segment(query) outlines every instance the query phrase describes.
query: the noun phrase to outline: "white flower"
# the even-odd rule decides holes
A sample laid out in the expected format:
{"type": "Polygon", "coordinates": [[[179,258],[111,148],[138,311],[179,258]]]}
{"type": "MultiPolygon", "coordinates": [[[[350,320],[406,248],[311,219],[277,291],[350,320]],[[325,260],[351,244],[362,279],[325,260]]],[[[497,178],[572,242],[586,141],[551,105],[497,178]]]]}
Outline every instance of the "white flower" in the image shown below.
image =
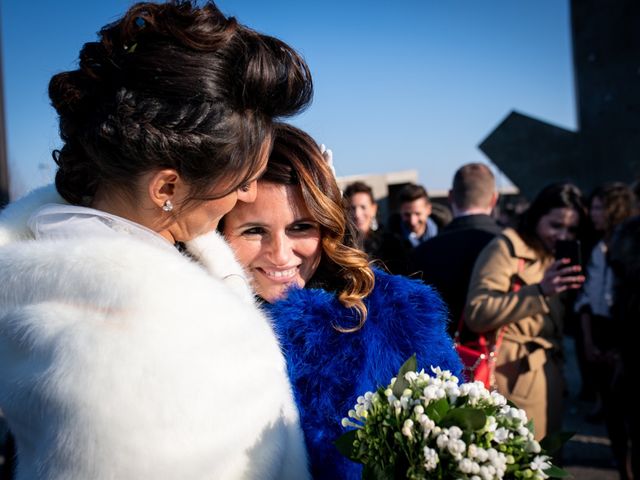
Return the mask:
{"type": "Polygon", "coordinates": [[[466,444],[462,440],[450,438],[447,444],[447,449],[456,460],[462,459],[462,455],[466,450],[466,444]]]}
{"type": "Polygon", "coordinates": [[[500,411],[504,413],[508,420],[511,420],[514,425],[519,425],[520,423],[525,424],[527,423],[527,418],[526,413],[524,410],[513,407],[506,406],[500,411]]]}
{"type": "Polygon", "coordinates": [[[525,451],[529,453],[540,453],[541,449],[540,443],[535,440],[529,440],[525,445],[525,451]]]}
{"type": "Polygon", "coordinates": [[[423,437],[425,440],[429,437],[432,432],[436,434],[440,432],[433,432],[436,427],[435,422],[426,415],[422,413],[418,418],[418,422],[423,432],[423,437]]]}
{"type": "Polygon", "coordinates": [[[495,432],[498,426],[496,419],[494,416],[487,416],[486,423],[484,429],[484,431],[489,432],[495,432]]]}
{"type": "Polygon", "coordinates": [[[496,391],[492,391],[494,392],[491,392],[491,396],[492,404],[496,406],[502,406],[506,405],[506,398],[502,395],[496,391]]]}
{"type": "Polygon", "coordinates": [[[418,376],[418,374],[414,371],[410,371],[406,373],[405,372],[404,379],[410,382],[414,382],[417,380],[418,376]]]}
{"type": "Polygon", "coordinates": [[[518,427],[517,431],[518,435],[524,438],[528,438],[527,439],[531,437],[531,433],[527,427],[523,425],[519,427],[518,427]]]}
{"type": "Polygon", "coordinates": [[[443,386],[450,403],[455,403],[457,399],[461,396],[461,392],[457,382],[451,381],[447,381],[443,386]]]}
{"type": "Polygon", "coordinates": [[[470,444],[468,450],[468,455],[471,459],[475,459],[483,464],[488,458],[488,454],[486,450],[480,447],[478,447],[474,444],[470,444]]]}
{"type": "Polygon", "coordinates": [[[484,386],[481,382],[474,382],[472,383],[466,383],[460,386],[460,396],[468,396],[468,402],[470,406],[475,406],[483,395],[487,397],[488,393],[484,386]]]}
{"type": "Polygon", "coordinates": [[[471,460],[467,458],[463,458],[459,463],[458,466],[459,470],[463,473],[468,474],[474,473],[474,465],[479,468],[479,467],[476,463],[471,460]]]}
{"type": "Polygon", "coordinates": [[[423,394],[428,403],[432,400],[438,400],[446,396],[446,392],[442,386],[435,384],[431,384],[423,389],[423,394]]]}
{"type": "Polygon", "coordinates": [[[423,451],[424,459],[425,459],[424,466],[427,471],[434,470],[439,462],[439,458],[437,452],[433,449],[428,447],[424,447],[423,451]]]}
{"type": "Polygon", "coordinates": [[[411,419],[407,419],[404,423],[402,429],[402,434],[409,438],[413,438],[413,427],[414,423],[411,419]]]}
{"type": "Polygon", "coordinates": [[[509,437],[509,430],[503,427],[497,428],[494,434],[494,440],[498,443],[503,443],[507,441],[509,437]]]}
{"type": "Polygon", "coordinates": [[[530,468],[534,471],[538,473],[543,473],[543,471],[548,469],[552,466],[548,463],[549,457],[545,455],[540,455],[535,457],[533,461],[530,464],[530,468]]]}
{"type": "Polygon", "coordinates": [[[344,427],[351,427],[362,428],[362,426],[356,423],[355,423],[347,418],[343,418],[341,421],[341,425],[344,427]]]}
{"type": "Polygon", "coordinates": [[[443,450],[448,446],[449,438],[447,434],[446,433],[442,433],[436,437],[436,443],[439,449],[443,450]]]}
{"type": "Polygon", "coordinates": [[[400,399],[400,404],[402,409],[407,411],[412,404],[412,390],[408,389],[405,389],[400,399]]]}
{"type": "Polygon", "coordinates": [[[463,436],[463,432],[460,428],[456,426],[451,426],[448,431],[448,435],[453,439],[459,439],[463,436]]]}
{"type": "Polygon", "coordinates": [[[480,466],[480,470],[479,473],[482,480],[493,480],[493,475],[490,471],[488,467],[483,465],[484,466],[480,466]]]}

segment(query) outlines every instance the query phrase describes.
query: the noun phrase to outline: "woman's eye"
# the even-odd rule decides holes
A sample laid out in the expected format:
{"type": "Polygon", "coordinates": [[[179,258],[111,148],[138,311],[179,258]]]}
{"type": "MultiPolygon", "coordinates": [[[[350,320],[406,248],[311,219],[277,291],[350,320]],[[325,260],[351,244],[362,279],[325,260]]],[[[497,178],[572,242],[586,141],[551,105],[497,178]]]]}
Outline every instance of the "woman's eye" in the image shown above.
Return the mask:
{"type": "Polygon", "coordinates": [[[318,227],[314,224],[310,223],[300,223],[293,225],[290,229],[291,231],[296,232],[305,232],[316,229],[318,227]]]}
{"type": "Polygon", "coordinates": [[[250,235],[260,235],[265,233],[265,230],[261,227],[253,227],[243,231],[242,235],[252,236],[250,235]]]}

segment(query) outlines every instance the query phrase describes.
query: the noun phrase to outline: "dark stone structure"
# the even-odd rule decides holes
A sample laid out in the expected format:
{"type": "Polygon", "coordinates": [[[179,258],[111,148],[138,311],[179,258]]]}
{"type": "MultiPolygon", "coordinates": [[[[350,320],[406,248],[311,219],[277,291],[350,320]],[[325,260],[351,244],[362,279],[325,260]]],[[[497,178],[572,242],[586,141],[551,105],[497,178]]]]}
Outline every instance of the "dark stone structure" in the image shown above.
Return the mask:
{"type": "Polygon", "coordinates": [[[514,111],[478,146],[511,180],[526,197],[531,198],[547,183],[558,180],[571,180],[587,193],[605,181],[631,182],[640,175],[640,3],[636,0],[615,0],[608,2],[597,0],[571,0],[571,12],[574,67],[577,93],[578,131],[574,132],[540,121],[514,111]]]}

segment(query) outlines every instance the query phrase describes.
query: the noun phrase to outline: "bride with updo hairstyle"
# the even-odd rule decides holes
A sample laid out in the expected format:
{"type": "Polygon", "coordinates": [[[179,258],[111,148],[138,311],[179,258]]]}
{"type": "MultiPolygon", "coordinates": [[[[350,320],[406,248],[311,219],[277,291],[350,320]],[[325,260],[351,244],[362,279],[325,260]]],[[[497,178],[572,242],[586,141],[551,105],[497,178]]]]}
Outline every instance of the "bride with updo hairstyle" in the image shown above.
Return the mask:
{"type": "Polygon", "coordinates": [[[303,437],[282,354],[269,324],[255,304],[242,269],[216,229],[219,219],[240,202],[254,202],[257,179],[264,170],[272,145],[275,119],[299,112],[312,100],[311,72],[301,57],[282,41],[257,33],[225,15],[211,2],[199,7],[186,0],[160,4],[140,3],[130,8],[122,18],[100,29],[98,40],[84,44],[77,69],[53,76],[48,93],[58,114],[62,147],[53,154],[58,167],[54,184],[35,191],[7,207],[0,215],[0,409],[16,441],[16,480],[147,479],[304,479],[309,477],[303,437]]]}

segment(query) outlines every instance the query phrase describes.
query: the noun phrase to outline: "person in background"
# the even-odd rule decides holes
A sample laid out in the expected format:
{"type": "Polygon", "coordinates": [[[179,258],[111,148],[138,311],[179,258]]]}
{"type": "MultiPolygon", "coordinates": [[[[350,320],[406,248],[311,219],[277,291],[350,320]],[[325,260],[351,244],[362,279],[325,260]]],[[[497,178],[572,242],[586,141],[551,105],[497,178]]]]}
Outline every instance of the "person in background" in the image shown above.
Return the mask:
{"type": "Polygon", "coordinates": [[[529,418],[533,419],[536,439],[541,439],[547,434],[561,430],[564,383],[562,368],[562,346],[564,307],[560,293],[580,288],[584,280],[580,265],[570,265],[567,258],[554,260],[556,241],[577,239],[585,217],[581,193],[577,187],[564,182],[547,186],[538,194],[522,217],[517,229],[507,229],[484,248],[475,264],[470,282],[465,315],[466,324],[472,331],[480,333],[496,333],[498,329],[505,329],[495,366],[495,383],[498,391],[527,412],[529,418]],[[514,284],[521,286],[516,292],[514,284]]]}
{"type": "Polygon", "coordinates": [[[255,304],[244,273],[226,242],[214,231],[220,218],[237,203],[254,201],[257,177],[264,171],[273,140],[273,118],[298,112],[312,100],[312,83],[308,67],[295,51],[279,40],[259,34],[225,15],[212,3],[136,3],[122,17],[101,29],[97,40],[83,45],[77,68],[54,75],[49,84],[49,96],[57,112],[63,147],[53,155],[58,166],[54,186],[45,187],[8,206],[0,216],[0,408],[15,438],[17,454],[16,480],[104,480],[301,479],[309,478],[304,439],[280,347],[267,319],[255,304]]]}
{"type": "Polygon", "coordinates": [[[341,193],[314,140],[296,127],[281,125],[276,134],[274,147],[265,173],[259,181],[256,201],[252,206],[240,204],[223,218],[222,231],[253,279],[254,288],[272,319],[285,355],[310,457],[313,478],[317,480],[353,480],[361,478],[361,466],[343,457],[332,443],[344,432],[340,422],[362,392],[375,389],[392,378],[406,359],[416,352],[419,368],[438,366],[459,375],[461,365],[446,329],[446,309],[439,295],[419,281],[390,275],[371,268],[364,252],[355,248],[348,234],[348,220],[341,193]]]}
{"type": "Polygon", "coordinates": [[[434,220],[430,218],[432,211],[432,205],[426,190],[423,186],[414,184],[406,184],[398,193],[398,198],[400,218],[400,235],[408,244],[409,248],[414,248],[429,239],[435,237],[438,233],[438,226],[434,220]]]}
{"type": "Polygon", "coordinates": [[[636,215],[640,215],[640,178],[637,178],[630,186],[635,196],[634,213],[636,215]]]}
{"type": "Polygon", "coordinates": [[[632,334],[640,316],[640,216],[636,215],[622,223],[615,231],[609,244],[608,258],[614,273],[614,299],[612,307],[612,328],[619,333],[616,337],[621,368],[611,374],[611,387],[620,402],[616,406],[624,420],[625,429],[618,431],[627,438],[619,444],[624,447],[629,443],[630,449],[624,462],[618,464],[621,479],[640,478],[640,415],[637,408],[635,389],[632,383],[636,380],[639,366],[637,351],[637,337],[632,334]]]}
{"type": "Polygon", "coordinates": [[[439,235],[426,241],[411,252],[410,266],[417,271],[421,272],[423,281],[435,287],[442,296],[449,308],[451,321],[450,326],[450,333],[455,333],[465,305],[468,285],[475,262],[482,249],[502,230],[491,216],[492,211],[496,204],[498,196],[496,189],[494,175],[486,165],[479,163],[470,163],[459,168],[454,175],[452,188],[449,193],[449,200],[454,216],[454,220],[442,230],[439,235]]]}
{"type": "Polygon", "coordinates": [[[610,438],[612,450],[620,471],[621,478],[628,478],[627,467],[628,460],[627,439],[624,413],[620,406],[621,399],[619,385],[612,381],[612,373],[622,369],[620,353],[620,334],[625,331],[612,322],[611,307],[613,303],[613,290],[614,276],[607,259],[607,253],[615,228],[626,219],[633,215],[635,198],[631,188],[624,183],[616,182],[607,184],[595,190],[591,197],[590,216],[595,228],[604,232],[604,238],[593,248],[586,272],[586,280],[574,306],[575,310],[580,316],[585,356],[588,363],[588,373],[594,380],[610,438]]]}
{"type": "Polygon", "coordinates": [[[371,187],[363,182],[358,181],[348,185],[343,192],[352,219],[358,231],[357,238],[357,245],[368,254],[369,258],[390,272],[396,274],[404,274],[408,271],[406,251],[400,238],[388,230],[377,221],[377,205],[371,187]]]}

